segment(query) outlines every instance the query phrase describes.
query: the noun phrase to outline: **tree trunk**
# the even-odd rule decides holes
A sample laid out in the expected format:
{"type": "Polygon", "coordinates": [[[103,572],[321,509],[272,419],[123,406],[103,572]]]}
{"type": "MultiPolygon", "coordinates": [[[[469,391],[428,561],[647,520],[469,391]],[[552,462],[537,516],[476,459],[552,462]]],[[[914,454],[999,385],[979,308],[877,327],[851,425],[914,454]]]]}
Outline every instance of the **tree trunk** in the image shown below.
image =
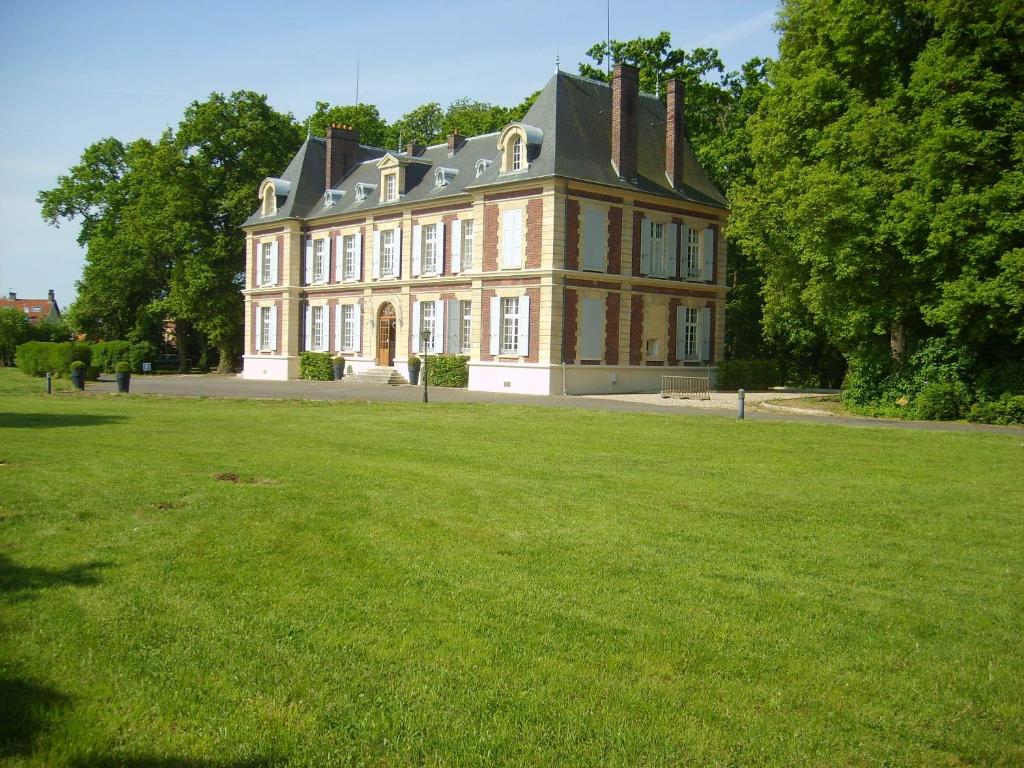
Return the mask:
{"type": "Polygon", "coordinates": [[[179,373],[189,373],[188,360],[188,338],[190,330],[190,325],[186,320],[175,319],[174,323],[176,343],[179,361],[179,373]]]}
{"type": "Polygon", "coordinates": [[[200,373],[209,373],[209,342],[205,334],[200,333],[200,351],[197,365],[199,369],[200,373]]]}
{"type": "Polygon", "coordinates": [[[897,322],[893,324],[890,333],[890,344],[891,356],[897,360],[902,360],[904,356],[906,348],[906,343],[905,330],[901,322],[897,322]]]}
{"type": "Polygon", "coordinates": [[[234,365],[234,348],[230,341],[223,341],[218,344],[219,356],[219,361],[217,373],[228,374],[235,372],[234,365]]]}

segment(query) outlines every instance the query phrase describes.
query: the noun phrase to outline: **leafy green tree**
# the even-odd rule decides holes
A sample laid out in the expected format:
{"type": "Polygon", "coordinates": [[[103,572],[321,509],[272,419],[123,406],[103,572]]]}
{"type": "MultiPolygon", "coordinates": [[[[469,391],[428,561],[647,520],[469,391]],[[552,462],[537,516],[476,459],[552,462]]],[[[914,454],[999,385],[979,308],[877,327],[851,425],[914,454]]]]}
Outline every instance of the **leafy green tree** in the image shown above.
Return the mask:
{"type": "Polygon", "coordinates": [[[443,125],[445,113],[437,102],[431,102],[422,105],[405,114],[391,126],[391,131],[387,148],[391,149],[413,143],[428,145],[435,143],[444,136],[443,125]]]}
{"type": "Polygon", "coordinates": [[[361,143],[370,146],[384,147],[390,139],[390,132],[388,124],[380,115],[376,106],[367,104],[331,106],[328,102],[318,101],[314,111],[307,121],[308,128],[312,135],[322,137],[326,135],[327,128],[332,124],[349,125],[358,131],[361,143]]]}
{"type": "Polygon", "coordinates": [[[14,365],[14,356],[16,347],[30,339],[30,325],[25,313],[14,307],[1,307],[0,312],[0,365],[9,366],[14,365]]]}

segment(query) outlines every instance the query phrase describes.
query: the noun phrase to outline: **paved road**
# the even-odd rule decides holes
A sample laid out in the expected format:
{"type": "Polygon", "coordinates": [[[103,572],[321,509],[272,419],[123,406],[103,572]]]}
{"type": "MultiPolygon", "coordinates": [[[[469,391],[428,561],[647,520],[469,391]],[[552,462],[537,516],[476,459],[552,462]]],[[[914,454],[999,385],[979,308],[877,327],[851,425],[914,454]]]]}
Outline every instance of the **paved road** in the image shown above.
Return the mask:
{"type": "MultiPolygon", "coordinates": [[[[131,382],[131,393],[187,397],[211,397],[263,399],[349,400],[385,402],[421,402],[422,388],[408,385],[394,386],[359,383],[348,377],[339,382],[245,380],[234,375],[182,375],[134,376],[131,382]]],[[[560,396],[541,396],[478,392],[465,390],[433,387],[429,391],[430,402],[443,403],[475,403],[514,404],[556,408],[573,408],[622,412],[695,415],[709,417],[734,418],[731,412],[653,403],[640,403],[590,397],[560,396]]],[[[824,416],[754,411],[748,408],[746,416],[749,420],[817,423],[861,427],[884,427],[962,432],[1000,432],[1024,436],[1023,428],[944,422],[915,422],[854,417],[824,416]]],[[[111,378],[87,384],[87,391],[116,392],[115,382],[111,378]]]]}

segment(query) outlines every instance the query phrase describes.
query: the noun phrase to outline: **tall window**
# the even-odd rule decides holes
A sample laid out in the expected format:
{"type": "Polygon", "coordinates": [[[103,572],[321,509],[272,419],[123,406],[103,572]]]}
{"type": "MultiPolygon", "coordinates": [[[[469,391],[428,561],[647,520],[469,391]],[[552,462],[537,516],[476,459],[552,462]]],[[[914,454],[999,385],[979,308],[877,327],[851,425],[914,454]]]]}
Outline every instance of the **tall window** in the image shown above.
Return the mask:
{"type": "Polygon", "coordinates": [[[264,285],[270,284],[272,279],[272,267],[271,262],[272,244],[268,242],[261,243],[262,254],[261,259],[261,284],[264,285]]]}
{"type": "Polygon", "coordinates": [[[505,210],[502,215],[503,230],[502,247],[502,267],[518,268],[522,266],[522,254],[523,210],[519,209],[505,210]]]}
{"type": "Polygon", "coordinates": [[[259,346],[261,350],[265,350],[272,349],[273,346],[271,338],[272,327],[271,326],[271,307],[260,307],[260,335],[259,346]]]}
{"type": "Polygon", "coordinates": [[[655,275],[663,275],[667,274],[665,238],[665,224],[656,222],[650,222],[650,232],[651,236],[650,241],[651,255],[650,274],[655,275]]]}
{"type": "Polygon", "coordinates": [[[381,259],[380,270],[382,276],[395,276],[396,272],[395,268],[396,264],[395,243],[395,229],[381,231],[381,259]]]}
{"type": "Polygon", "coordinates": [[[500,343],[499,350],[500,354],[516,354],[518,350],[519,324],[519,297],[500,298],[500,343]]]}
{"type": "Polygon", "coordinates": [[[430,349],[438,349],[437,340],[435,336],[436,330],[436,303],[432,301],[420,303],[421,326],[420,329],[420,346],[430,349]]]}
{"type": "Polygon", "coordinates": [[[325,339],[326,335],[325,322],[325,308],[322,306],[315,306],[311,308],[311,321],[312,325],[311,340],[313,350],[321,350],[325,349],[325,339]]]}
{"type": "Polygon", "coordinates": [[[326,251],[327,239],[319,239],[314,241],[313,282],[326,282],[327,260],[327,255],[326,251]]]}
{"type": "Polygon", "coordinates": [[[462,354],[469,354],[471,349],[472,329],[472,301],[460,301],[461,320],[460,331],[460,343],[459,347],[462,354]]]}
{"type": "Polygon", "coordinates": [[[464,271],[473,269],[474,227],[474,220],[468,219],[462,221],[461,228],[462,232],[461,255],[461,269],[464,271]]]}
{"type": "Polygon", "coordinates": [[[685,313],[683,335],[683,352],[684,359],[698,359],[698,310],[694,308],[686,308],[685,313]]]}
{"type": "Polygon", "coordinates": [[[700,233],[694,228],[687,228],[687,239],[686,277],[689,279],[700,279],[701,275],[701,267],[699,249],[699,245],[700,233]]]}
{"type": "Polygon", "coordinates": [[[397,175],[392,173],[385,176],[385,201],[394,201],[398,199],[397,188],[397,175]]]}
{"type": "Polygon", "coordinates": [[[421,273],[429,275],[438,273],[438,261],[437,257],[438,251],[438,228],[436,224],[423,226],[422,231],[423,239],[421,273]]]}
{"type": "Polygon", "coordinates": [[[356,235],[348,235],[343,237],[343,280],[356,279],[356,235]]]}
{"type": "Polygon", "coordinates": [[[512,148],[512,154],[511,171],[519,171],[523,169],[524,158],[523,155],[523,142],[520,136],[513,137],[511,148],[512,148]]]}
{"type": "Polygon", "coordinates": [[[352,305],[343,305],[341,312],[342,323],[341,346],[342,350],[352,350],[354,346],[355,330],[355,307],[352,305]]]}

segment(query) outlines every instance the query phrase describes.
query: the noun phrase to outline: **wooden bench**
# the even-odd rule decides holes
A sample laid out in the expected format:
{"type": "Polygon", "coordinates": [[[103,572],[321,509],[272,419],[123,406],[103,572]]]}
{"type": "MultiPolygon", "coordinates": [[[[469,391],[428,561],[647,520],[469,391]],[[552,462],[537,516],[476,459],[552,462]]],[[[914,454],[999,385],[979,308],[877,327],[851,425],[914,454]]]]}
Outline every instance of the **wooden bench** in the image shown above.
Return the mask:
{"type": "Polygon", "coordinates": [[[707,400],[711,399],[708,377],[668,376],[662,376],[661,396],[664,398],[673,397],[684,399],[694,399],[707,400]]]}

